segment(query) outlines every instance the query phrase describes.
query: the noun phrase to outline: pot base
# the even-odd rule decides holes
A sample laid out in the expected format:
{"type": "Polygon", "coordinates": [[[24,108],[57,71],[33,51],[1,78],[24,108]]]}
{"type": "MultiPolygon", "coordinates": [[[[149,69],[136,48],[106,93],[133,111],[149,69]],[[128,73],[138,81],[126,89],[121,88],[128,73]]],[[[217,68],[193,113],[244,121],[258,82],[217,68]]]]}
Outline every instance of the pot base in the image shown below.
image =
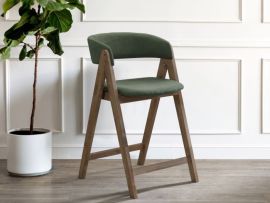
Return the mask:
{"type": "Polygon", "coordinates": [[[49,170],[44,172],[36,173],[22,174],[10,172],[8,170],[8,174],[11,176],[16,177],[33,177],[42,176],[48,174],[53,170],[51,169],[49,170]]]}

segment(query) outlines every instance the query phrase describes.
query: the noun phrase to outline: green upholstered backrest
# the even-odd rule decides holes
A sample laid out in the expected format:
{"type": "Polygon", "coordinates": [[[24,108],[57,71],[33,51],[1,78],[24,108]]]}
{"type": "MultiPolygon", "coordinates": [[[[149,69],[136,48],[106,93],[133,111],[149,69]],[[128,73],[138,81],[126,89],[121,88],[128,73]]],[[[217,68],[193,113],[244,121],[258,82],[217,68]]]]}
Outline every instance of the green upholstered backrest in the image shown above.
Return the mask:
{"type": "Polygon", "coordinates": [[[91,57],[93,63],[98,64],[100,56],[101,51],[105,49],[109,51],[112,65],[114,65],[114,59],[131,58],[149,57],[158,58],[172,59],[173,55],[171,46],[169,42],[161,38],[152,35],[141,33],[115,32],[117,33],[105,33],[93,35],[88,37],[88,41],[91,57]]]}

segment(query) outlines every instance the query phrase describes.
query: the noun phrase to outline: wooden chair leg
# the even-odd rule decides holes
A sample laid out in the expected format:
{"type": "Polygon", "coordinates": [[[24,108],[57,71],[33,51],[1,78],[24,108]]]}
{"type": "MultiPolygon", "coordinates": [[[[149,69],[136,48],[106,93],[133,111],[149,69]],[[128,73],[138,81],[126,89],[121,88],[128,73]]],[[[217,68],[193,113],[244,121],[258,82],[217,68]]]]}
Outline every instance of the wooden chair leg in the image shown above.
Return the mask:
{"type": "Polygon", "coordinates": [[[139,158],[137,164],[140,165],[144,165],[148,149],[151,137],[154,124],[158,107],[160,99],[161,98],[154,98],[156,99],[152,99],[151,102],[149,110],[146,124],[145,128],[142,142],[143,146],[141,150],[140,151],[139,158]]]}
{"type": "Polygon", "coordinates": [[[131,161],[128,146],[125,129],[120,105],[118,98],[112,98],[111,103],[113,111],[115,124],[118,136],[118,139],[120,147],[122,158],[123,163],[125,171],[126,177],[130,195],[131,198],[137,198],[137,192],[135,184],[135,180],[131,161]]]}
{"type": "Polygon", "coordinates": [[[135,184],[135,180],[131,161],[129,151],[124,124],[118,94],[114,73],[110,62],[109,54],[107,50],[104,50],[102,54],[104,56],[105,70],[104,68],[106,80],[108,85],[108,91],[111,102],[112,109],[114,117],[115,124],[119,142],[122,159],[126,176],[129,193],[131,198],[136,199],[137,197],[137,192],[135,184]]]}
{"type": "Polygon", "coordinates": [[[174,96],[174,100],[178,118],[182,136],[184,147],[186,155],[189,168],[189,170],[192,182],[197,182],[199,181],[194,156],[191,142],[190,137],[189,131],[186,118],[183,100],[181,92],[180,93],[174,96]]]}
{"type": "MultiPolygon", "coordinates": [[[[146,124],[142,141],[143,147],[140,152],[138,160],[137,165],[144,165],[148,149],[151,137],[154,124],[158,107],[160,99],[161,98],[155,98],[151,100],[151,102],[149,110],[146,124]]],[[[157,74],[157,78],[163,78],[163,80],[166,76],[167,70],[167,60],[163,59],[161,59],[159,65],[158,71],[157,74]]]]}
{"type": "Polygon", "coordinates": [[[87,131],[85,139],[84,145],[81,162],[80,166],[79,177],[80,179],[84,179],[86,175],[88,164],[90,156],[91,149],[93,141],[96,124],[99,110],[101,101],[99,98],[99,100],[95,99],[95,101],[93,100],[91,107],[88,124],[87,131]]]}
{"type": "Polygon", "coordinates": [[[105,79],[104,67],[102,63],[98,69],[93,96],[88,122],[87,130],[84,145],[82,156],[79,173],[79,178],[81,179],[85,178],[89,161],[92,144],[98,116],[99,111],[102,97],[105,79]]]}

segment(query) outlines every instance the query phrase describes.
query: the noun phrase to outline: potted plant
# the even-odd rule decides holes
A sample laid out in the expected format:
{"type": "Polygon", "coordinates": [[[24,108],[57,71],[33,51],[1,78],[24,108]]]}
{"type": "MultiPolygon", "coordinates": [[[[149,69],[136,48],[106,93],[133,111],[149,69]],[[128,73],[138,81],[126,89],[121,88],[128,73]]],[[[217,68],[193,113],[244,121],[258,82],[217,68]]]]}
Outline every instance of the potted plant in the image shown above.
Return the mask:
{"type": "Polygon", "coordinates": [[[32,176],[45,174],[49,172],[52,166],[51,149],[52,132],[45,129],[38,129],[34,128],[36,101],[37,77],[39,57],[39,51],[45,43],[51,50],[55,54],[62,56],[63,52],[59,37],[60,33],[69,31],[73,22],[70,10],[76,8],[85,13],[85,6],[78,0],[5,0],[3,7],[3,12],[2,17],[4,17],[7,11],[19,4],[18,11],[20,18],[15,24],[4,33],[4,46],[0,50],[0,55],[2,59],[7,59],[10,55],[10,50],[14,47],[22,46],[19,56],[19,60],[23,60],[26,58],[34,58],[34,70],[32,108],[29,125],[29,128],[23,129],[10,130],[8,134],[8,164],[7,168],[9,173],[22,176],[32,176]],[[33,41],[33,44],[26,42],[26,40],[33,41]]]}

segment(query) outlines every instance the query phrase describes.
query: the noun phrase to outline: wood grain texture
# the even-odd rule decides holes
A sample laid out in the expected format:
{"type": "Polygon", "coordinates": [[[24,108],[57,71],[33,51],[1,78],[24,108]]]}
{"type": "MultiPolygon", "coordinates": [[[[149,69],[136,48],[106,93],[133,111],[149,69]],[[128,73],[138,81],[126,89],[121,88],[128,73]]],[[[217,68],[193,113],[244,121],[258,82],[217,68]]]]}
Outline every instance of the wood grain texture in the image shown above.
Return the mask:
{"type": "Polygon", "coordinates": [[[104,66],[105,66],[103,58],[104,56],[105,55],[101,54],[100,59],[100,63],[98,68],[96,80],[93,95],[93,99],[91,105],[89,116],[87,129],[86,134],[83,151],[82,156],[79,173],[79,178],[83,179],[84,178],[85,178],[89,160],[89,158],[94,137],[94,134],[96,126],[99,111],[101,102],[101,100],[103,93],[105,79],[104,66]]]}
{"type": "MultiPolygon", "coordinates": [[[[0,160],[0,203],[119,203],[117,202],[125,203],[129,202],[142,203],[211,203],[268,203],[270,200],[269,187],[270,189],[270,160],[198,160],[197,165],[200,176],[200,182],[195,184],[190,182],[188,165],[183,165],[142,175],[136,177],[136,182],[140,199],[135,200],[130,200],[127,192],[126,182],[121,160],[95,160],[90,163],[95,167],[89,167],[87,173],[87,180],[82,180],[77,178],[77,173],[79,169],[80,160],[53,160],[53,171],[45,176],[30,178],[16,178],[8,176],[6,169],[6,160],[0,160]]],[[[150,165],[165,160],[149,160],[150,165]]],[[[133,160],[131,164],[136,165],[136,160],[133,160]]]]}
{"type": "MultiPolygon", "coordinates": [[[[114,148],[112,149],[106,150],[95,152],[90,154],[90,160],[98,159],[100,158],[116,155],[121,153],[121,151],[119,147],[118,148],[114,148]]],[[[129,145],[128,148],[129,152],[134,151],[141,150],[142,148],[142,143],[138,143],[138,144],[129,145]]]]}
{"type": "MultiPolygon", "coordinates": [[[[187,121],[184,104],[182,94],[182,92],[177,93],[179,94],[173,96],[177,115],[181,132],[184,147],[187,159],[190,172],[190,174],[192,182],[198,182],[199,180],[194,157],[191,140],[187,121]]],[[[174,80],[179,81],[176,65],[174,57],[172,60],[167,60],[167,62],[168,66],[167,66],[170,79],[174,80]]]]}
{"type": "Polygon", "coordinates": [[[151,172],[168,168],[183,164],[187,163],[187,161],[186,157],[182,157],[184,158],[172,159],[174,160],[165,161],[154,164],[143,166],[139,167],[134,169],[134,173],[135,175],[139,175],[151,172]]]}
{"type": "Polygon", "coordinates": [[[114,120],[118,138],[121,153],[127,181],[127,183],[129,190],[130,197],[136,199],[137,197],[137,192],[135,184],[135,180],[129,152],[128,145],[123,118],[119,99],[113,67],[112,67],[110,58],[108,50],[104,50],[104,61],[106,65],[105,66],[105,76],[108,87],[108,90],[109,96],[111,100],[111,104],[114,117],[114,120]]]}
{"type": "MultiPolygon", "coordinates": [[[[160,97],[158,97],[151,100],[150,107],[148,113],[147,119],[145,127],[144,132],[142,143],[143,143],[143,147],[140,152],[137,164],[140,165],[144,165],[148,149],[151,137],[154,124],[158,108],[160,99],[160,97]]],[[[158,71],[157,74],[157,78],[160,78],[164,79],[166,77],[167,69],[165,62],[164,64],[164,59],[161,59],[159,65],[158,71]]]]}

